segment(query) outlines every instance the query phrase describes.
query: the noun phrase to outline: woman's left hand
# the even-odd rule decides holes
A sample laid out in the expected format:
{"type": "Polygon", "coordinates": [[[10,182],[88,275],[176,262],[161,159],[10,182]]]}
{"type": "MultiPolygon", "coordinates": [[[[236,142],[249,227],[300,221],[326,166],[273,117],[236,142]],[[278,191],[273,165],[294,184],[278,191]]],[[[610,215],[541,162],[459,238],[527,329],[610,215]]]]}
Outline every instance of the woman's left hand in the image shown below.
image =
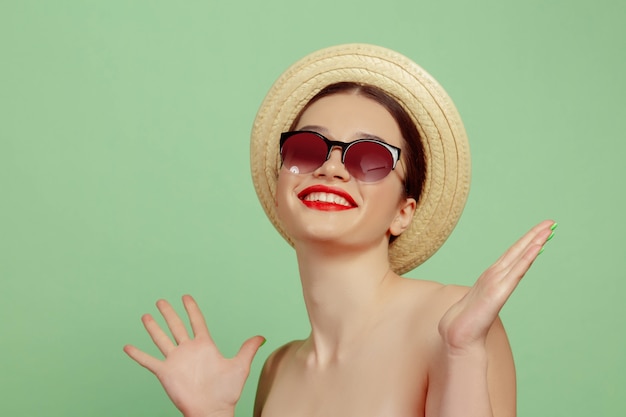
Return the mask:
{"type": "Polygon", "coordinates": [[[540,223],[534,227],[504,253],[497,261],[484,272],[461,300],[451,306],[439,323],[438,330],[450,354],[463,354],[471,352],[476,348],[484,348],[488,331],[496,319],[502,307],[541,251],[544,245],[551,237],[556,226],[555,221],[547,220],[540,223]]]}

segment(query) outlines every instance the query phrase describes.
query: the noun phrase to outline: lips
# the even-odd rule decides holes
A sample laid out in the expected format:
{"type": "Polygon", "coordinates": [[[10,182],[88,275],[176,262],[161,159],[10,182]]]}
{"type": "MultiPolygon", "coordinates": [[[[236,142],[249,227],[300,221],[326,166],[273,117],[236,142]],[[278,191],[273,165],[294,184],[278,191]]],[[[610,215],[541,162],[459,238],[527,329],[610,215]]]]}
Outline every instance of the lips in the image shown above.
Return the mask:
{"type": "Polygon", "coordinates": [[[298,194],[298,197],[307,207],[324,211],[331,211],[348,210],[357,207],[357,205],[350,195],[340,188],[330,187],[322,185],[315,185],[306,188],[298,194]]]}

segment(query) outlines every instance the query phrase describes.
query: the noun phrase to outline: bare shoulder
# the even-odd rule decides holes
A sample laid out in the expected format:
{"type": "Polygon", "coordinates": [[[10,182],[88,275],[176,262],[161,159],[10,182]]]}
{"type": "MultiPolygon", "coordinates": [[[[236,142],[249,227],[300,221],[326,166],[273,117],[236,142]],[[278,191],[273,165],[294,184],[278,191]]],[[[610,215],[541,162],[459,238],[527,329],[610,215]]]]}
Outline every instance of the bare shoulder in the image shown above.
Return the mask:
{"type": "MultiPolygon", "coordinates": [[[[443,313],[444,313],[455,303],[462,299],[469,291],[472,287],[457,285],[441,285],[433,292],[432,301],[435,308],[440,307],[443,313]]],[[[504,328],[498,315],[494,321],[490,332],[490,336],[499,334],[505,337],[504,328]]]]}
{"type": "Polygon", "coordinates": [[[453,285],[450,284],[446,285],[442,285],[439,289],[436,294],[436,301],[441,303],[447,308],[454,303],[458,301],[466,295],[470,289],[470,287],[458,285],[453,285]]]}
{"type": "Polygon", "coordinates": [[[430,311],[435,315],[443,314],[450,306],[460,300],[469,291],[469,287],[457,285],[448,285],[433,281],[419,279],[403,278],[400,285],[399,297],[403,298],[417,309],[421,315],[426,312],[424,310],[430,311]]]}
{"type": "Polygon", "coordinates": [[[271,353],[266,360],[260,375],[256,395],[253,414],[254,417],[260,416],[267,398],[279,369],[284,362],[284,360],[288,353],[299,346],[304,341],[298,340],[287,343],[271,353]]]}
{"type": "MultiPolygon", "coordinates": [[[[437,283],[439,282],[416,279],[403,279],[401,292],[403,297],[406,297],[408,303],[413,303],[413,307],[409,309],[409,314],[432,320],[437,323],[452,305],[456,303],[460,300],[468,293],[471,288],[467,286],[437,283]]],[[[504,329],[501,321],[498,316],[493,324],[490,334],[504,334],[504,329]]]]}
{"type": "Polygon", "coordinates": [[[293,348],[298,346],[303,342],[300,340],[296,340],[288,343],[278,348],[271,353],[268,357],[266,361],[264,366],[263,371],[269,373],[273,373],[280,364],[282,360],[289,351],[293,348]]]}

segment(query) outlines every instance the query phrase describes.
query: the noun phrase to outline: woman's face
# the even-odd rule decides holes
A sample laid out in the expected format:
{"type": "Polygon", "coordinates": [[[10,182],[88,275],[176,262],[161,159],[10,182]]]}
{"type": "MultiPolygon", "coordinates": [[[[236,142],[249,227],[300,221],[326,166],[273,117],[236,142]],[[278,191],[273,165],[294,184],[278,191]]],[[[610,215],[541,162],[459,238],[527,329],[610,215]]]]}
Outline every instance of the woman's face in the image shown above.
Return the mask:
{"type": "MultiPolygon", "coordinates": [[[[352,177],[341,161],[341,149],[335,148],[326,162],[313,172],[306,174],[291,173],[284,165],[279,173],[276,195],[277,213],[287,231],[297,245],[301,240],[332,241],[349,245],[365,245],[387,243],[390,234],[398,235],[408,227],[415,207],[415,201],[403,197],[403,178],[405,173],[401,161],[384,179],[371,183],[361,182],[352,177]]],[[[324,97],[315,102],[302,114],[296,130],[308,130],[320,133],[330,140],[348,142],[364,138],[377,138],[402,149],[405,144],[396,122],[387,110],[374,100],[356,94],[340,93],[324,97]]]]}

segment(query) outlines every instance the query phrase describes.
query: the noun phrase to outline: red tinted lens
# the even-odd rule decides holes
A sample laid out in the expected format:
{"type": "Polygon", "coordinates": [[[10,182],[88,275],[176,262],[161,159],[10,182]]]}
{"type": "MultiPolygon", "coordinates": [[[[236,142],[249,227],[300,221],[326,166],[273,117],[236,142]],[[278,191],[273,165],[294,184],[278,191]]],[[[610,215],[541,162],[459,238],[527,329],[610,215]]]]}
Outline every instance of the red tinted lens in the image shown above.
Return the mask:
{"type": "Polygon", "coordinates": [[[283,164],[287,169],[294,173],[309,173],[320,167],[325,162],[328,151],[328,147],[323,139],[313,133],[307,132],[302,132],[292,135],[284,142],[281,153],[283,164]]]}
{"type": "Polygon", "coordinates": [[[378,143],[369,141],[362,141],[354,144],[347,149],[345,156],[344,163],[349,173],[357,179],[364,182],[374,182],[382,179],[390,173],[393,168],[393,157],[390,151],[382,145],[378,143]]]}

